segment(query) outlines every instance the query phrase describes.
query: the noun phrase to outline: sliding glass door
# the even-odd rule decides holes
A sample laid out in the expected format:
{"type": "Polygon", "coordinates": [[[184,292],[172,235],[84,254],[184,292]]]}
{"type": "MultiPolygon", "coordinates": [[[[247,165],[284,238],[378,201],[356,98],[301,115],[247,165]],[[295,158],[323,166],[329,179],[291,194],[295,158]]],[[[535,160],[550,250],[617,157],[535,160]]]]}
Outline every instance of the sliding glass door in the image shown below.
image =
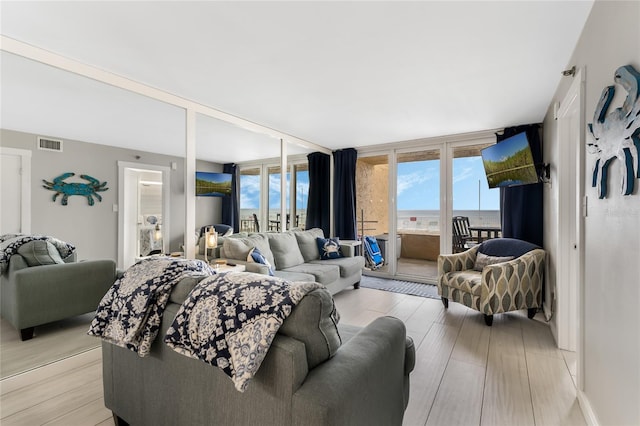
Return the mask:
{"type": "Polygon", "coordinates": [[[390,233],[390,226],[389,179],[389,155],[360,156],[357,160],[356,167],[356,216],[357,232],[360,239],[364,236],[375,236],[380,243],[384,262],[379,267],[368,264],[366,269],[370,272],[392,273],[390,267],[394,265],[388,261],[389,251],[386,243],[390,233]]]}
{"type": "Polygon", "coordinates": [[[295,164],[292,166],[293,170],[293,175],[296,181],[292,184],[295,188],[295,195],[294,199],[291,203],[291,210],[292,208],[291,217],[296,218],[292,224],[291,227],[300,229],[304,229],[305,227],[307,212],[307,206],[309,191],[309,178],[308,165],[306,164],[295,164]]]}
{"type": "Polygon", "coordinates": [[[452,253],[452,222],[454,216],[467,216],[476,235],[483,239],[500,236],[499,190],[488,189],[480,153],[481,149],[494,143],[494,137],[462,141],[447,141],[391,150],[386,153],[361,154],[358,159],[356,179],[357,183],[357,222],[359,235],[375,235],[385,261],[381,268],[373,268],[369,265],[366,274],[375,274],[428,283],[435,283],[437,279],[437,260],[440,253],[452,253]]]}
{"type": "MultiPolygon", "coordinates": [[[[281,231],[283,226],[280,216],[281,190],[280,181],[280,166],[260,165],[258,166],[242,168],[240,172],[240,201],[241,231],[248,232],[281,231]]],[[[287,220],[286,225],[287,229],[298,228],[304,229],[306,219],[309,185],[308,166],[306,162],[298,162],[290,165],[286,174],[286,187],[285,202],[287,206],[287,220]],[[289,194],[294,194],[293,198],[289,194]]]]}
{"type": "Polygon", "coordinates": [[[240,174],[240,231],[245,232],[258,232],[262,230],[260,219],[261,180],[260,171],[260,167],[253,168],[241,169],[240,174]]]}
{"type": "Polygon", "coordinates": [[[396,157],[396,234],[395,238],[396,246],[396,274],[417,277],[427,280],[435,280],[437,276],[437,258],[440,253],[441,179],[441,161],[440,148],[434,149],[398,153],[396,157]]]}
{"type": "Polygon", "coordinates": [[[484,148],[493,144],[491,143],[484,143],[457,147],[453,148],[452,186],[453,194],[453,216],[460,216],[467,217],[472,228],[472,234],[476,242],[488,238],[500,236],[500,194],[499,189],[489,189],[480,152],[484,148]]]}

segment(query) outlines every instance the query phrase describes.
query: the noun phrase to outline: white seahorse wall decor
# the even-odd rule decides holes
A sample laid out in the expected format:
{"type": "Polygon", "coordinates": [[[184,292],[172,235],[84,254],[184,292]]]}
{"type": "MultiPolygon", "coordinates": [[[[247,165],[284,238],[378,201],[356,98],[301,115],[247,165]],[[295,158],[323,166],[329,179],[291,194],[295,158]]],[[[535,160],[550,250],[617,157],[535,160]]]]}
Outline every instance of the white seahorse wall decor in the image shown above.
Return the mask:
{"type": "Polygon", "coordinates": [[[589,130],[593,137],[593,142],[587,144],[590,151],[597,157],[592,176],[592,186],[597,188],[598,195],[601,199],[607,197],[608,168],[612,161],[617,158],[623,162],[622,192],[625,196],[633,193],[635,180],[640,177],[640,73],[630,65],[626,65],[617,69],[613,80],[628,92],[627,96],[621,107],[607,113],[615,92],[615,86],[609,86],[604,89],[594,111],[593,123],[588,124],[589,130]]]}

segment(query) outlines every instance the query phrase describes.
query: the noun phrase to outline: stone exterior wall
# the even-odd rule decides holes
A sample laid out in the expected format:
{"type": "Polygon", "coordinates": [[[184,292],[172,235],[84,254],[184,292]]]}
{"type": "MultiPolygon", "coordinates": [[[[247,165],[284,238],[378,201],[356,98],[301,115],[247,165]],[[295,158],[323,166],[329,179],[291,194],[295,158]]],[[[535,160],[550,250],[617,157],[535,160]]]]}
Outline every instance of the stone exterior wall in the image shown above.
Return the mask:
{"type": "Polygon", "coordinates": [[[356,168],[356,211],[358,226],[358,234],[362,234],[362,212],[364,212],[364,235],[376,235],[388,232],[389,215],[388,188],[388,179],[389,169],[388,164],[371,164],[359,158],[356,168]],[[367,221],[377,221],[376,223],[367,221]]]}

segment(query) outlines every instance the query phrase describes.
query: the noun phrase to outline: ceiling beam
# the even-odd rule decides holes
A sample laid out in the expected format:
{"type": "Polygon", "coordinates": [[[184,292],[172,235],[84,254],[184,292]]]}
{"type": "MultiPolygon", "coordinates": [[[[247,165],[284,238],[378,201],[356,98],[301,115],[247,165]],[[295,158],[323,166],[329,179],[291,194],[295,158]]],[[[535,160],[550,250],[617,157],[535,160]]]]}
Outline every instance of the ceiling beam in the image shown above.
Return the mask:
{"type": "Polygon", "coordinates": [[[63,56],[41,48],[1,35],[0,40],[0,50],[10,53],[76,74],[165,103],[202,114],[237,126],[256,133],[267,135],[278,140],[284,139],[286,141],[312,150],[330,154],[331,150],[311,142],[224,112],[208,106],[164,91],[113,73],[63,56]]]}

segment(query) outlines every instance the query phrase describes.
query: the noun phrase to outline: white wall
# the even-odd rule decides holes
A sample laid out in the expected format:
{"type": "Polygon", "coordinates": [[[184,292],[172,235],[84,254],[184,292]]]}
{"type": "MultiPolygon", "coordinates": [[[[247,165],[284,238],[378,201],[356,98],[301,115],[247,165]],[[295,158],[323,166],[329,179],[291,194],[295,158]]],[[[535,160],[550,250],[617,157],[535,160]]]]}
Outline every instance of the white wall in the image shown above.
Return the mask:
{"type": "MultiPolygon", "coordinates": [[[[631,196],[621,196],[620,187],[622,169],[620,160],[614,160],[610,168],[609,195],[605,200],[598,199],[595,188],[591,188],[591,174],[595,161],[595,156],[587,153],[584,181],[588,200],[588,215],[585,220],[585,260],[584,281],[581,285],[584,296],[584,321],[582,328],[584,339],[584,374],[582,382],[584,394],[600,425],[640,425],[640,189],[640,179],[636,179],[636,189],[631,196]]],[[[640,1],[621,2],[596,1],[571,59],[567,64],[567,68],[573,65],[584,69],[586,77],[585,103],[586,111],[585,123],[593,122],[593,114],[603,88],[613,84],[614,71],[620,66],[630,64],[640,71],[640,1]]],[[[557,163],[558,143],[551,107],[544,120],[545,159],[559,169],[564,166],[557,163]]],[[[558,206],[553,191],[547,191],[545,198],[545,221],[553,221],[558,206]]],[[[552,101],[562,101],[571,83],[570,78],[563,78],[552,101]]],[[[618,85],[611,108],[618,107],[627,93],[618,85]]],[[[554,228],[545,223],[546,232],[545,241],[549,244],[554,228]]]]}
{"type": "MultiPolygon", "coordinates": [[[[113,211],[113,205],[118,203],[118,161],[137,162],[165,166],[170,166],[172,161],[177,163],[177,170],[171,170],[171,202],[170,251],[179,251],[183,241],[185,217],[184,184],[184,162],[182,158],[125,149],[65,139],[58,135],[40,135],[64,139],[63,153],[43,151],[37,149],[37,135],[9,130],[0,129],[0,144],[4,147],[27,149],[32,151],[31,231],[38,234],[51,235],[73,244],[77,247],[79,259],[117,259],[118,213],[113,211]],[[86,174],[108,183],[109,190],[99,194],[103,197],[102,203],[96,200],[94,206],[89,206],[85,197],[77,196],[69,197],[68,206],[61,206],[60,196],[54,204],[52,200],[53,192],[42,188],[42,179],[50,180],[65,172],[73,172],[77,174],[86,174]]],[[[210,199],[208,203],[197,204],[200,210],[195,224],[210,224],[220,220],[221,199],[210,199]]],[[[198,161],[198,170],[217,171],[223,167],[218,164],[198,161]]]]}

